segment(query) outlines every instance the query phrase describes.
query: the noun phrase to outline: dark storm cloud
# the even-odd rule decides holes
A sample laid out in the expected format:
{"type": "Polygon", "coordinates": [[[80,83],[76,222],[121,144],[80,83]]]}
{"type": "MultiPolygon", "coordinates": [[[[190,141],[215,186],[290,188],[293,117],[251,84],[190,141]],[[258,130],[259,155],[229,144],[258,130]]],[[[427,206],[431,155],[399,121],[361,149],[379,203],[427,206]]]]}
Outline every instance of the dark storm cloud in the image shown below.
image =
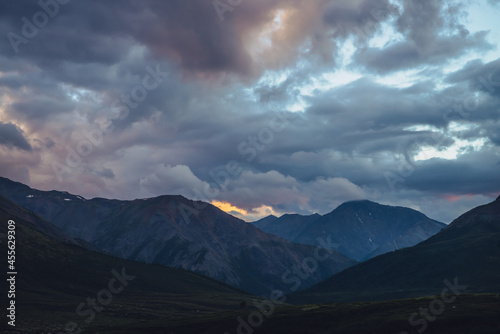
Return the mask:
{"type": "Polygon", "coordinates": [[[495,150],[485,150],[482,152],[473,152],[463,155],[459,161],[434,159],[416,164],[415,174],[408,178],[403,187],[420,191],[424,191],[433,193],[464,194],[497,194],[500,188],[500,178],[498,175],[498,164],[500,161],[500,157],[494,155],[495,150]]]}
{"type": "Polygon", "coordinates": [[[403,40],[383,48],[361,48],[356,56],[357,60],[368,68],[380,73],[387,73],[392,71],[401,70],[423,65],[439,65],[445,63],[451,58],[463,55],[471,50],[487,50],[493,48],[486,40],[487,32],[480,32],[472,34],[462,25],[458,23],[463,10],[459,5],[447,3],[446,1],[421,1],[403,0],[403,12],[396,22],[397,31],[404,36],[403,40]]]}
{"type": "MultiPolygon", "coordinates": [[[[352,35],[370,37],[395,9],[387,0],[367,1],[305,1],[267,0],[249,1],[225,14],[227,19],[220,21],[212,1],[199,0],[187,1],[110,1],[105,3],[95,0],[84,1],[72,1],[59,7],[46,25],[37,29],[34,37],[29,37],[26,44],[22,43],[13,48],[7,37],[0,40],[0,51],[9,57],[19,57],[30,60],[45,68],[51,68],[56,72],[71,72],[67,64],[94,65],[99,64],[109,66],[120,62],[135,48],[143,46],[147,56],[173,61],[189,73],[202,73],[209,76],[220,72],[248,74],[261,70],[260,59],[253,59],[245,43],[254,42],[256,32],[273,18],[279,8],[288,12],[284,22],[286,33],[271,38],[276,42],[272,53],[266,61],[268,66],[280,67],[296,60],[299,54],[304,52],[304,44],[311,43],[306,56],[312,61],[326,62],[330,65],[334,63],[333,54],[337,51],[336,38],[344,39],[352,35]],[[323,20],[318,20],[318,15],[323,15],[323,20]],[[19,49],[18,53],[14,52],[15,47],[19,49]]],[[[34,1],[17,1],[1,5],[2,19],[2,36],[12,32],[23,38],[24,17],[32,24],[34,15],[42,10],[34,1]]]]}
{"type": "MultiPolygon", "coordinates": [[[[294,118],[283,131],[276,133],[273,141],[262,149],[251,163],[246,163],[246,156],[238,153],[237,145],[267,126],[272,114],[254,114],[245,112],[236,118],[225,118],[232,113],[222,107],[228,101],[211,101],[209,97],[204,98],[212,106],[219,105],[202,124],[196,122],[207,110],[184,108],[183,118],[169,118],[157,123],[160,129],[166,125],[181,130],[172,137],[172,141],[188,144],[184,150],[196,148],[197,155],[187,156],[183,163],[188,164],[198,177],[213,183],[208,173],[228,161],[236,160],[247,170],[253,171],[258,178],[260,174],[278,171],[277,177],[290,181],[289,186],[265,188],[273,193],[279,191],[288,192],[296,184],[312,186],[319,175],[330,178],[345,177],[356,185],[362,185],[383,189],[388,188],[383,175],[384,171],[397,168],[399,163],[395,155],[416,154],[422,145],[430,145],[438,149],[444,149],[454,144],[455,140],[448,134],[439,135],[436,140],[436,133],[428,131],[409,131],[404,129],[416,124],[433,126],[445,132],[450,122],[444,117],[455,102],[462,102],[466,96],[462,90],[435,91],[433,84],[424,83],[406,88],[391,88],[365,80],[359,80],[347,86],[333,89],[310,99],[311,105],[302,116],[294,118]],[[384,162],[384,155],[388,155],[390,159],[384,162]]],[[[287,95],[285,87],[289,85],[286,81],[277,90],[269,89],[270,95],[279,98],[287,95]]],[[[485,105],[475,111],[476,117],[465,121],[480,121],[478,116],[490,109],[485,105]]],[[[485,135],[476,131],[469,131],[469,139],[475,139],[485,135]]],[[[437,180],[433,179],[427,183],[421,182],[419,189],[423,192],[426,184],[434,186],[437,180]]],[[[246,198],[249,204],[264,200],[260,195],[252,199],[246,198]]],[[[243,104],[238,106],[240,112],[252,108],[243,104]]],[[[466,183],[469,192],[474,192],[474,183],[466,183]]],[[[262,98],[262,86],[255,93],[262,98]]],[[[485,114],[484,120],[491,119],[492,115],[485,114]]],[[[484,182],[487,178],[478,178],[478,182],[484,182]]],[[[297,206],[290,204],[293,210],[299,210],[297,206]]],[[[249,193],[240,189],[239,194],[249,193]]],[[[432,163],[427,171],[432,172],[432,163]]],[[[238,203],[244,207],[243,199],[238,203]]],[[[426,191],[433,191],[432,186],[426,191]]],[[[471,173],[478,170],[469,169],[471,173]]],[[[246,188],[238,183],[238,187],[246,188]]]]}
{"type": "Polygon", "coordinates": [[[336,38],[341,37],[345,38],[351,35],[357,35],[363,39],[371,36],[380,26],[380,24],[399,12],[398,8],[386,0],[382,0],[370,1],[371,0],[355,1],[342,0],[340,1],[330,1],[326,7],[323,17],[324,22],[334,29],[334,35],[336,38]]]}
{"type": "MultiPolygon", "coordinates": [[[[399,16],[397,7],[385,0],[369,1],[318,1],[313,3],[304,1],[254,1],[243,4],[230,13],[230,19],[221,22],[211,1],[196,0],[192,1],[113,1],[104,3],[94,0],[84,2],[72,1],[59,7],[57,15],[32,38],[28,44],[19,46],[20,52],[15,54],[7,38],[2,38],[0,46],[3,54],[31,59],[43,67],[53,67],[58,72],[65,72],[61,62],[110,65],[118,63],[137,45],[145,46],[150,56],[171,59],[188,71],[249,73],[255,65],[244,44],[253,30],[269,20],[269,15],[279,8],[293,8],[298,12],[293,14],[294,23],[303,31],[292,31],[280,37],[274,51],[286,64],[286,59],[297,54],[305,41],[309,39],[311,59],[322,59],[326,62],[337,51],[336,40],[354,36],[365,38],[372,36],[383,22],[392,17],[397,17],[397,28],[407,39],[383,50],[361,48],[359,59],[370,66],[385,71],[428,62],[438,63],[447,57],[456,56],[468,49],[487,47],[483,33],[470,36],[463,26],[450,23],[456,21],[460,10],[452,6],[445,6],[443,1],[424,2],[404,1],[403,12],[399,16]],[[317,22],[317,16],[320,12],[323,17],[323,25],[317,22]],[[443,33],[450,29],[455,33],[449,36],[443,33]],[[449,19],[443,20],[444,13],[449,19]]],[[[18,1],[2,5],[2,33],[13,32],[22,36],[23,16],[32,21],[33,14],[42,10],[35,2],[18,1]]]]}
{"type": "Polygon", "coordinates": [[[112,169],[107,168],[103,167],[102,170],[98,170],[94,171],[96,174],[104,178],[109,179],[114,179],[115,177],[115,175],[112,169]]]}
{"type": "Polygon", "coordinates": [[[496,60],[485,64],[479,60],[474,60],[466,64],[463,69],[450,74],[446,79],[447,82],[455,85],[457,91],[461,91],[461,95],[464,96],[463,101],[473,109],[471,110],[463,109],[452,115],[456,117],[460,114],[465,117],[467,121],[474,122],[481,125],[479,131],[469,132],[463,135],[467,138],[477,137],[481,136],[486,137],[494,144],[498,146],[499,142],[498,128],[500,120],[500,60],[496,60]]]}
{"type": "Polygon", "coordinates": [[[432,125],[438,128],[446,128],[447,122],[444,118],[446,111],[451,105],[448,100],[452,98],[436,92],[432,84],[425,83],[407,88],[391,88],[366,79],[361,79],[348,85],[330,90],[309,99],[310,106],[302,117],[297,118],[285,132],[279,136],[288,137],[275,143],[272,148],[277,147],[278,154],[291,154],[302,151],[307,152],[333,149],[346,154],[353,152],[367,156],[385,151],[392,152],[401,152],[417,140],[423,141],[430,134],[411,132],[403,129],[416,124],[423,124],[432,125]],[[305,138],[304,133],[309,134],[305,138]]]}
{"type": "Polygon", "coordinates": [[[380,84],[364,78],[344,86],[318,95],[308,112],[311,118],[319,120],[328,119],[332,126],[344,129],[348,128],[352,131],[364,131],[389,129],[394,126],[407,126],[415,124],[430,124],[442,127],[445,123],[440,111],[444,106],[440,99],[440,95],[435,93],[433,82],[423,82],[407,88],[397,88],[380,84]]]}
{"type": "Polygon", "coordinates": [[[62,103],[59,101],[48,98],[42,97],[34,97],[28,101],[22,102],[18,102],[11,105],[11,112],[23,115],[31,120],[34,120],[38,118],[50,118],[53,113],[60,113],[67,112],[71,111],[74,106],[70,103],[62,103]]]}
{"type": "MultiPolygon", "coordinates": [[[[170,1],[166,2],[154,1],[113,1],[105,3],[90,0],[85,2],[73,1],[59,8],[57,15],[45,26],[40,28],[35,36],[29,39],[29,43],[19,45],[19,54],[15,53],[7,38],[3,38],[0,45],[3,54],[31,59],[41,66],[57,67],[63,61],[79,64],[88,64],[93,63],[111,65],[120,61],[135,46],[144,45],[154,56],[174,59],[186,69],[208,71],[226,70],[245,71],[246,63],[241,40],[230,26],[220,24],[211,1],[170,1]]],[[[12,32],[22,37],[23,22],[20,18],[25,17],[32,22],[32,15],[42,10],[32,1],[17,1],[10,4],[2,4],[0,10],[3,14],[3,35],[12,32]]]]}
{"type": "Polygon", "coordinates": [[[27,151],[31,151],[32,149],[30,145],[26,139],[23,135],[22,130],[15,125],[11,123],[6,123],[0,122],[0,145],[6,146],[10,148],[14,147],[23,150],[27,151]]]}
{"type": "Polygon", "coordinates": [[[295,75],[291,75],[285,80],[281,83],[277,85],[272,86],[267,83],[262,84],[254,89],[254,93],[259,96],[259,101],[264,104],[268,104],[272,105],[277,104],[282,104],[291,98],[298,96],[300,92],[296,88],[299,78],[295,75]]]}
{"type": "MultiPolygon", "coordinates": [[[[367,197],[399,201],[398,196],[384,195],[389,190],[383,172],[397,170],[400,157],[417,153],[422,145],[429,143],[438,150],[454,145],[457,137],[469,140],[485,138],[498,146],[498,94],[473,85],[476,76],[489,76],[496,64],[472,63],[448,77],[449,87],[441,90],[438,86],[442,69],[436,66],[473,50],[486,50],[485,33],[471,34],[460,24],[461,9],[444,1],[401,1],[396,3],[385,0],[317,0],[248,0],[224,14],[222,22],[211,0],[135,1],[69,1],[58,8],[59,12],[15,53],[6,35],[10,32],[22,35],[23,17],[32,20],[33,14],[41,10],[36,1],[4,1],[0,7],[0,114],[13,133],[1,143],[26,150],[4,149],[17,155],[12,160],[1,158],[0,166],[8,175],[27,182],[34,173],[34,184],[79,193],[87,197],[100,196],[131,198],[169,193],[195,198],[194,188],[217,187],[213,174],[224,169],[228,161],[237,161],[242,170],[217,197],[249,210],[268,204],[284,212],[326,212],[345,200],[367,197]],[[368,76],[345,85],[303,93],[302,87],[315,84],[315,76],[341,68],[342,43],[352,38],[357,50],[351,68],[366,68],[380,73],[419,68],[421,79],[407,88],[390,86],[368,76]],[[92,151],[63,182],[58,182],[48,160],[63,163],[70,152],[76,152],[103,118],[114,127],[92,146],[92,151]],[[157,67],[169,75],[126,115],[119,118],[115,102],[125,106],[124,98],[142,84],[148,69],[157,67]],[[368,40],[388,24],[401,34],[401,40],[379,49],[368,47],[368,40]],[[478,91],[483,93],[475,102],[477,106],[465,116],[456,111],[448,113],[457,103],[461,104],[478,91]],[[454,133],[449,128],[454,120],[472,128],[454,133]],[[291,104],[302,102],[305,110],[297,114],[286,112],[291,104]],[[270,130],[274,121],[285,118],[280,130],[270,130]],[[408,130],[415,125],[428,126],[434,130],[408,130]],[[275,80],[274,71],[280,72],[283,80],[275,80]],[[259,145],[249,151],[252,140],[259,145]],[[436,131],[444,134],[436,141],[436,131]]],[[[453,191],[464,193],[491,192],[496,188],[494,150],[461,155],[459,163],[434,159],[416,165],[415,171],[399,189],[409,199],[417,201],[419,197],[453,191]],[[452,180],[459,177],[460,168],[470,174],[461,184],[453,184],[452,180]],[[474,158],[487,162],[482,168],[474,167],[474,158]],[[439,178],[430,176],[435,172],[447,186],[438,190],[439,178]]]]}
{"type": "Polygon", "coordinates": [[[485,64],[480,60],[476,60],[468,62],[464,68],[451,74],[447,78],[447,82],[452,83],[460,83],[464,82],[469,84],[470,88],[477,91],[482,91],[495,96],[500,97],[500,60],[496,60],[485,64]]]}
{"type": "MultiPolygon", "coordinates": [[[[449,117],[455,105],[465,103],[475,93],[462,87],[438,91],[429,81],[406,88],[392,88],[363,79],[342,87],[333,89],[309,99],[310,105],[303,116],[298,118],[268,147],[259,161],[261,171],[277,170],[301,182],[313,182],[318,175],[329,177],[345,177],[353,183],[375,189],[389,189],[383,172],[399,169],[402,157],[413,157],[422,147],[429,146],[442,151],[455,144],[455,137],[473,140],[487,137],[492,143],[498,142],[498,102],[490,100],[478,100],[474,109],[466,114],[460,117],[449,117]],[[470,130],[457,131],[450,127],[453,121],[470,126],[470,130]],[[434,131],[405,129],[415,125],[433,126],[434,131]]],[[[404,185],[404,189],[432,192],[439,192],[440,177],[451,189],[465,193],[491,192],[498,188],[497,176],[495,150],[484,149],[484,154],[469,153],[457,160],[444,161],[437,159],[415,165],[415,171],[404,185]],[[461,171],[467,171],[466,182],[450,186],[461,171]],[[474,167],[474,159],[494,161],[482,169],[474,167]],[[443,179],[444,170],[451,166],[450,173],[443,179]]],[[[442,192],[449,192],[448,187],[442,187],[442,192]]]]}

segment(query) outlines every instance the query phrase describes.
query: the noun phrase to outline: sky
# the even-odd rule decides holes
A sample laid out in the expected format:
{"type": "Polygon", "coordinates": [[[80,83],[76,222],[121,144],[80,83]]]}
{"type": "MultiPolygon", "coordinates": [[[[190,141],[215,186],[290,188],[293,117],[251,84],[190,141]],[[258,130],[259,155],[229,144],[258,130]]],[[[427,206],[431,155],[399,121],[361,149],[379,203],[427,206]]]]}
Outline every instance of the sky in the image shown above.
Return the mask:
{"type": "Polygon", "coordinates": [[[141,0],[101,1],[93,0],[1,1],[0,7],[0,175],[42,190],[63,190],[89,198],[97,197],[131,199],[176,194],[213,203],[222,209],[250,222],[270,214],[326,214],[345,201],[367,199],[385,204],[407,206],[421,211],[430,217],[448,223],[471,208],[494,200],[500,193],[500,1],[402,0],[141,0]]]}

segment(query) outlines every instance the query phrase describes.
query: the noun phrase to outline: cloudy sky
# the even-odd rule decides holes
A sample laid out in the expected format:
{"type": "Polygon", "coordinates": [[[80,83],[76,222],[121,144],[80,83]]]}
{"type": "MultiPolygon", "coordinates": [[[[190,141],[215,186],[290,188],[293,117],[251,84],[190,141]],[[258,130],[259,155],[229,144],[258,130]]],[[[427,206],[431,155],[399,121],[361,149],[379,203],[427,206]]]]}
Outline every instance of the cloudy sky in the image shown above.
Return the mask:
{"type": "Polygon", "coordinates": [[[249,221],[273,213],[327,213],[344,201],[365,198],[387,204],[409,206],[447,223],[468,209],[495,199],[500,193],[500,15],[500,1],[402,0],[140,0],[104,1],[91,0],[20,0],[0,2],[0,175],[43,190],[58,189],[85,196],[130,199],[172,194],[208,201],[249,221]]]}

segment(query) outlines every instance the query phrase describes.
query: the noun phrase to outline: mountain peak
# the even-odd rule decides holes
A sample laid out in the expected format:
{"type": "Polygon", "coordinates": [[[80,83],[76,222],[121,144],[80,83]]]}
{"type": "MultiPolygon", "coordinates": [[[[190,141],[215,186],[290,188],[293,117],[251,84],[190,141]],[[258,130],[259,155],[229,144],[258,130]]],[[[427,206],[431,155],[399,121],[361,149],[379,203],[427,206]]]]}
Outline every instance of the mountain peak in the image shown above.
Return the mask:
{"type": "Polygon", "coordinates": [[[339,209],[352,208],[357,208],[371,206],[378,206],[382,204],[380,204],[366,199],[362,199],[360,200],[355,200],[347,201],[338,206],[334,211],[339,209]]]}
{"type": "Polygon", "coordinates": [[[500,202],[500,195],[499,195],[496,200],[496,202],[500,202]]]}
{"type": "Polygon", "coordinates": [[[355,200],[347,201],[343,204],[350,203],[373,203],[373,202],[367,199],[358,199],[360,200],[355,200]]]}

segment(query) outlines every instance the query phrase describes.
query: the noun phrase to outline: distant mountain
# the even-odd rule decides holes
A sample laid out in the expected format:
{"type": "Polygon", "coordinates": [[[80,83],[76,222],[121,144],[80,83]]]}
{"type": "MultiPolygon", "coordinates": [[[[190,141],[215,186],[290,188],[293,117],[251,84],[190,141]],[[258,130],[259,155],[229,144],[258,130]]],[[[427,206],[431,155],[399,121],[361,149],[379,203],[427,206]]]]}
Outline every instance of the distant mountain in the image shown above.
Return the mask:
{"type": "MultiPolygon", "coordinates": [[[[302,232],[321,217],[319,214],[316,214],[305,216],[297,214],[286,214],[278,218],[274,216],[270,216],[253,223],[257,227],[265,232],[274,234],[290,241],[295,241],[303,244],[298,238],[302,232]]],[[[315,239],[312,244],[317,243],[315,239]]]]}
{"type": "Polygon", "coordinates": [[[500,196],[495,202],[475,208],[459,217],[439,233],[416,246],[382,255],[352,267],[334,276],[307,290],[291,295],[291,300],[298,302],[328,302],[362,300],[375,300],[403,298],[434,294],[439,294],[446,286],[444,279],[454,284],[455,277],[460,285],[467,286],[466,292],[481,293],[491,292],[500,293],[500,196]]]}
{"type": "MultiPolygon", "coordinates": [[[[181,196],[164,196],[141,200],[126,201],[99,199],[88,200],[65,192],[51,191],[47,192],[35,190],[25,185],[0,177],[0,194],[8,198],[17,204],[31,210],[60,228],[71,237],[89,244],[104,252],[126,259],[159,264],[190,270],[214,278],[250,292],[263,295],[274,289],[289,291],[290,284],[282,278],[283,274],[303,264],[305,259],[314,256],[316,247],[305,245],[295,244],[259,230],[254,226],[234,217],[207,203],[191,201],[181,196]],[[189,222],[184,219],[189,214],[189,222]]],[[[326,260],[318,263],[318,268],[301,280],[300,288],[308,287],[354,264],[354,261],[337,252],[333,252],[326,260]]]]}
{"type": "Polygon", "coordinates": [[[366,200],[344,203],[330,213],[323,216],[317,214],[308,216],[293,214],[288,214],[276,219],[266,219],[253,223],[264,231],[281,237],[293,242],[314,245],[318,236],[325,238],[330,236],[335,249],[353,259],[362,261],[387,252],[415,245],[440,231],[446,225],[430,218],[413,209],[383,205],[366,200]]]}
{"type": "Polygon", "coordinates": [[[273,221],[277,219],[278,219],[278,217],[274,215],[270,215],[265,217],[257,221],[253,222],[254,225],[258,227],[259,224],[265,224],[273,221]]]}

